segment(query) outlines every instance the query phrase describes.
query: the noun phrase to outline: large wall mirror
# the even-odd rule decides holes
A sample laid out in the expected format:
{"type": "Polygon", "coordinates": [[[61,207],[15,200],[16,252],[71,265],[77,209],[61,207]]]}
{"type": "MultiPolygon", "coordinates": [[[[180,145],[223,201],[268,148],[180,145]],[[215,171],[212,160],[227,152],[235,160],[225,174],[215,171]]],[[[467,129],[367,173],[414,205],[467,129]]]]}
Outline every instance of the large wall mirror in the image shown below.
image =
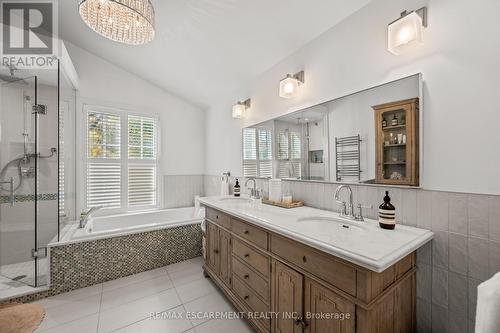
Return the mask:
{"type": "Polygon", "coordinates": [[[421,171],[422,143],[421,127],[422,79],[420,73],[361,91],[295,112],[243,129],[243,172],[245,177],[261,177],[315,181],[415,186],[420,186],[421,171]]]}

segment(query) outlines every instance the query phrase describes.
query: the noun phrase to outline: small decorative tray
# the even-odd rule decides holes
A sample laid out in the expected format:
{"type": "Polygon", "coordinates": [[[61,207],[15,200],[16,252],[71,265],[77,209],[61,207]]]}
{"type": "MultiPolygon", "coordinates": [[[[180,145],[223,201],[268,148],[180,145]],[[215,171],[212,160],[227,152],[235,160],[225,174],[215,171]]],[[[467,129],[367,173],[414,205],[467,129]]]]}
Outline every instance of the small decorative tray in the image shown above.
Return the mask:
{"type": "Polygon", "coordinates": [[[289,203],[279,202],[271,201],[265,198],[262,198],[262,203],[266,204],[283,208],[287,208],[287,209],[300,207],[304,205],[305,204],[301,201],[296,201],[289,203]]]}

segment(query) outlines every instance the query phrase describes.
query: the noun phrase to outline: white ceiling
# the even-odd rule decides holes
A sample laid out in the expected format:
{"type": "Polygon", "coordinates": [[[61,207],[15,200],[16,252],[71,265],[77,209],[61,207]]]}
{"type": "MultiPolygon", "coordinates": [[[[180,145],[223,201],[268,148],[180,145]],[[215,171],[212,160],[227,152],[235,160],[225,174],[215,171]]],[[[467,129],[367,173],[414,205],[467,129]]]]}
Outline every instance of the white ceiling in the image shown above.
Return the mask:
{"type": "Polygon", "coordinates": [[[60,7],[59,31],[63,38],[147,80],[168,91],[202,107],[208,106],[217,100],[222,94],[234,91],[271,67],[309,41],[347,17],[372,0],[153,0],[156,12],[156,39],[149,44],[141,46],[126,46],[106,39],[91,31],[80,18],[77,11],[78,1],[72,0],[59,1],[60,7]]]}

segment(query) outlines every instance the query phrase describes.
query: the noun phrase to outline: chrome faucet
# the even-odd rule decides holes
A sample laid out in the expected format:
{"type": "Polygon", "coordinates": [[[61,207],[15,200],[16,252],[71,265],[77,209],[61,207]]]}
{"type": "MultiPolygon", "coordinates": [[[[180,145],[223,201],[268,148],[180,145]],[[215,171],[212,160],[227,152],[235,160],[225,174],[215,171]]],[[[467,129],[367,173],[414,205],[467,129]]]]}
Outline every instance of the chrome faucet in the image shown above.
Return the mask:
{"type": "Polygon", "coordinates": [[[256,188],[256,180],[254,177],[250,177],[246,180],[245,184],[245,188],[246,187],[251,190],[250,195],[250,197],[254,199],[259,199],[259,192],[256,188]],[[248,187],[248,183],[251,181],[253,182],[253,186],[252,188],[248,187]]]}
{"type": "Polygon", "coordinates": [[[372,208],[372,205],[367,206],[360,204],[357,205],[357,212],[354,211],[353,196],[352,189],[347,185],[341,185],[336,189],[335,193],[334,198],[337,203],[341,204],[341,208],[340,215],[341,217],[350,219],[358,221],[364,221],[363,213],[362,212],[362,208],[372,208]],[[347,203],[339,199],[339,194],[343,189],[347,189],[349,194],[349,202],[347,203]]]}
{"type": "Polygon", "coordinates": [[[79,228],[85,228],[86,225],[93,212],[102,208],[104,207],[102,206],[94,206],[96,207],[91,207],[88,211],[84,212],[83,211],[80,215],[79,225],[79,228]]]}
{"type": "Polygon", "coordinates": [[[341,208],[340,215],[342,217],[350,218],[354,219],[354,215],[353,196],[352,189],[347,185],[342,185],[338,187],[337,188],[335,192],[334,198],[337,203],[341,204],[341,208]],[[339,196],[340,192],[344,189],[347,189],[349,194],[349,201],[348,205],[345,201],[340,200],[339,196]]]}

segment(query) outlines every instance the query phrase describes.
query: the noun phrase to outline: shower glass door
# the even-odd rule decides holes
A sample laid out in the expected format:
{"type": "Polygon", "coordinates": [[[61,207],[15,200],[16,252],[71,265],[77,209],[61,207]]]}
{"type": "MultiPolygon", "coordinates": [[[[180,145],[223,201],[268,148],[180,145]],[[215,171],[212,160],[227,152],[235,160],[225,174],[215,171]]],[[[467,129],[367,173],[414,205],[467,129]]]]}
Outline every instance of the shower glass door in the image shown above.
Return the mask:
{"type": "Polygon", "coordinates": [[[37,76],[21,78],[1,75],[0,80],[0,182],[0,289],[18,288],[24,285],[39,286],[41,281],[37,281],[37,263],[35,259],[37,244],[38,154],[38,115],[34,107],[37,102],[37,76]]]}

